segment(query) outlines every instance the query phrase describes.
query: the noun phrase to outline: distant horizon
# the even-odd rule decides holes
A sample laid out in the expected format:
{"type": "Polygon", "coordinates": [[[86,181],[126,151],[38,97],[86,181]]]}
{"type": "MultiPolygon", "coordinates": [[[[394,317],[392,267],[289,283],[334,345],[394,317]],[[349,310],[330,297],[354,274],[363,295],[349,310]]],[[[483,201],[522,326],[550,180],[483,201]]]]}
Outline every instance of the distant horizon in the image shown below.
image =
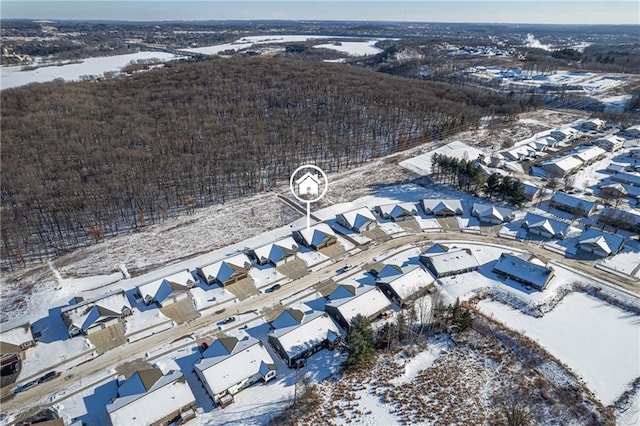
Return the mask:
{"type": "Polygon", "coordinates": [[[327,0],[270,1],[262,0],[219,1],[215,0],[203,1],[146,0],[128,1],[124,0],[98,1],[91,0],[77,1],[10,0],[0,2],[0,16],[2,20],[41,20],[95,22],[169,23],[291,21],[334,22],[416,23],[523,25],[640,25],[640,3],[636,1],[620,0],[603,0],[589,1],[565,0],[557,2],[545,0],[466,0],[362,1],[354,0],[342,2],[327,0]]]}

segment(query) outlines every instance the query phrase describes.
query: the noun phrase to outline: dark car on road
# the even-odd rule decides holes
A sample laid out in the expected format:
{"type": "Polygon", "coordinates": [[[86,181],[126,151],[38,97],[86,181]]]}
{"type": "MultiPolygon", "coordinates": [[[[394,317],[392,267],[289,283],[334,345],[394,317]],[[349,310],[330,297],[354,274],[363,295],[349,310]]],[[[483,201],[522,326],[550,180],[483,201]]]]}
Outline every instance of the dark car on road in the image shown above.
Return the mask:
{"type": "Polygon", "coordinates": [[[272,292],[280,289],[281,287],[281,285],[280,284],[276,284],[274,285],[269,288],[269,292],[272,292]]]}
{"type": "Polygon", "coordinates": [[[236,319],[236,318],[232,316],[233,317],[230,317],[222,321],[223,324],[226,324],[231,323],[237,320],[236,319]]]}
{"type": "Polygon", "coordinates": [[[42,376],[38,379],[38,383],[42,383],[51,380],[59,375],[60,374],[55,371],[51,371],[42,376]]]}

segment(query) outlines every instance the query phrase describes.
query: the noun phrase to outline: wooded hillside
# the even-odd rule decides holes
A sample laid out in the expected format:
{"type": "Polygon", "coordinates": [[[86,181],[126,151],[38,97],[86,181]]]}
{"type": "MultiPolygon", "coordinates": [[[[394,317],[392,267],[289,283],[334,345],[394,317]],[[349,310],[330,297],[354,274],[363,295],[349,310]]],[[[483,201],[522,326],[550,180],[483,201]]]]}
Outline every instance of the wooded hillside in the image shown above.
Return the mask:
{"type": "Polygon", "coordinates": [[[233,58],[169,64],[165,68],[122,78],[91,82],[38,84],[2,91],[2,174],[2,267],[12,268],[30,260],[43,259],[99,240],[105,235],[134,229],[192,209],[269,189],[288,180],[290,173],[301,164],[314,163],[331,172],[409,147],[421,141],[476,124],[482,115],[519,112],[519,104],[492,94],[457,88],[443,84],[404,79],[344,65],[258,58],[233,58]]]}

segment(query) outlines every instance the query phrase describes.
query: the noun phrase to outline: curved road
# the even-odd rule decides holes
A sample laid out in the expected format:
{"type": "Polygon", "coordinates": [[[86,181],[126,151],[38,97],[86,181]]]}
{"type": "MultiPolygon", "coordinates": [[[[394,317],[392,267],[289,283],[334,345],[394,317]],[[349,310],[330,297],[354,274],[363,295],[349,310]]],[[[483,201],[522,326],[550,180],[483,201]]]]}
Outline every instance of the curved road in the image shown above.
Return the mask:
{"type": "MultiPolygon", "coordinates": [[[[2,403],[2,412],[9,414],[22,412],[28,408],[40,405],[51,405],[63,400],[82,390],[94,386],[95,380],[86,383],[79,389],[67,389],[74,383],[113,369],[122,362],[145,357],[145,353],[174,341],[212,326],[229,315],[228,313],[204,315],[192,321],[175,326],[168,330],[141,340],[113,349],[93,359],[64,372],[57,378],[39,385],[33,389],[17,394],[11,399],[2,403]],[[54,401],[50,401],[51,395],[67,390],[66,392],[54,401]]],[[[345,254],[350,264],[359,265],[370,262],[374,258],[405,245],[417,243],[426,243],[430,241],[491,244],[506,247],[511,247],[553,260],[573,269],[587,277],[598,281],[617,290],[636,295],[637,285],[595,268],[591,265],[583,262],[565,258],[558,254],[547,250],[535,243],[504,239],[478,234],[454,232],[442,232],[440,233],[423,233],[395,238],[381,243],[373,243],[354,254],[345,254]]],[[[244,312],[251,311],[258,311],[266,307],[279,304],[281,300],[313,288],[315,284],[322,282],[336,275],[335,270],[338,260],[287,284],[275,292],[260,294],[232,305],[234,311],[244,312]]],[[[101,374],[99,382],[113,374],[101,374]]],[[[181,346],[186,346],[194,342],[190,341],[181,346]]],[[[174,346],[166,351],[176,350],[174,346]]]]}

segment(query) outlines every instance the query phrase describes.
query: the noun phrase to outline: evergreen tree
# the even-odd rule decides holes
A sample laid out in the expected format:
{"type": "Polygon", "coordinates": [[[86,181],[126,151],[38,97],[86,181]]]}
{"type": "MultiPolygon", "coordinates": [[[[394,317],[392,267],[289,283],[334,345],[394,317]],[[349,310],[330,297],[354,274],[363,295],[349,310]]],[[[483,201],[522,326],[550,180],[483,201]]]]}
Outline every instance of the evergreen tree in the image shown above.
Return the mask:
{"type": "Polygon", "coordinates": [[[373,359],[375,355],[375,345],[373,331],[371,327],[371,321],[365,317],[359,314],[354,319],[345,341],[348,353],[348,357],[343,366],[346,371],[356,371],[368,365],[373,359]]]}

